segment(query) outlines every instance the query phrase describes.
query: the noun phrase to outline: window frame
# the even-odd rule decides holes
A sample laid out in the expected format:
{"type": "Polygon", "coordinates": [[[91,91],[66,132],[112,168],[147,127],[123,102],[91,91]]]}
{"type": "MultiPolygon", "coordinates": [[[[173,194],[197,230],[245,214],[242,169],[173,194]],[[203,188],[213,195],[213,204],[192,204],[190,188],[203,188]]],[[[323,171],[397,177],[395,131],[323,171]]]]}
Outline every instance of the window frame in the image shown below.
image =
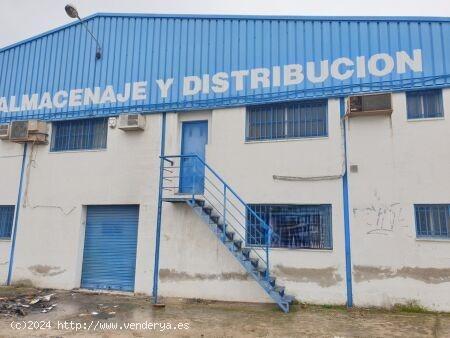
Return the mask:
{"type": "MultiPolygon", "coordinates": [[[[294,140],[325,138],[329,137],[328,104],[328,99],[315,99],[311,100],[292,101],[277,103],[271,103],[246,106],[245,123],[245,143],[272,142],[294,140]],[[325,111],[324,118],[324,129],[323,134],[318,135],[296,136],[290,136],[291,133],[290,128],[290,123],[295,122],[290,116],[290,108],[296,106],[300,108],[309,106],[313,106],[309,109],[313,109],[315,105],[321,104],[319,103],[323,103],[325,111]],[[267,108],[266,107],[272,110],[277,109],[283,109],[284,119],[280,122],[277,119],[275,122],[271,121],[271,124],[265,122],[266,130],[269,125],[272,134],[273,127],[281,123],[283,127],[283,133],[281,137],[260,137],[258,138],[250,137],[250,129],[252,125],[250,122],[250,115],[254,110],[267,108]]],[[[306,121],[312,123],[313,121],[306,121]]],[[[267,112],[265,112],[266,116],[267,112]]]]}
{"type": "Polygon", "coordinates": [[[93,118],[73,119],[69,120],[53,121],[52,124],[52,132],[49,150],[52,153],[70,152],[99,151],[106,150],[108,141],[108,121],[109,117],[91,117],[93,118]],[[91,128],[90,133],[91,140],[86,142],[86,134],[82,134],[78,129],[75,137],[77,138],[77,142],[82,144],[82,146],[76,147],[71,147],[70,144],[72,134],[71,124],[81,123],[79,122],[86,122],[86,125],[81,128],[91,128]],[[57,133],[60,132],[57,128],[63,128],[67,127],[66,133],[68,138],[65,142],[63,147],[57,144],[57,133]],[[95,128],[99,127],[104,128],[104,135],[100,135],[101,138],[98,146],[93,147],[95,136],[95,128]],[[94,120],[100,121],[99,125],[94,125],[94,120]],[[88,145],[84,145],[85,143],[89,143],[88,145]]]}
{"type": "Polygon", "coordinates": [[[445,115],[444,107],[443,102],[443,94],[442,89],[427,89],[408,91],[405,93],[406,101],[406,113],[408,121],[414,121],[435,120],[444,119],[445,115]],[[438,95],[438,100],[437,105],[440,109],[441,115],[437,116],[425,116],[424,97],[430,93],[434,93],[438,95]],[[409,99],[412,96],[419,96],[421,108],[421,115],[417,117],[412,117],[410,112],[409,99]]]}
{"type": "Polygon", "coordinates": [[[11,240],[14,223],[15,209],[15,205],[0,205],[0,240],[11,240]],[[9,227],[9,229],[5,230],[3,228],[6,224],[7,216],[10,217],[9,222],[10,222],[9,227]],[[3,212],[7,212],[10,214],[4,217],[3,212]],[[9,233],[9,236],[4,236],[3,234],[5,233],[9,233]]]}
{"type": "MultiPolygon", "coordinates": [[[[329,238],[329,246],[324,245],[323,247],[303,246],[294,247],[290,246],[276,245],[271,244],[268,248],[273,249],[296,250],[330,251],[333,251],[334,248],[333,243],[333,211],[332,204],[299,204],[287,203],[283,204],[279,203],[253,203],[248,205],[248,207],[264,220],[264,217],[260,216],[257,211],[252,208],[256,206],[261,207],[297,207],[310,208],[314,207],[321,208],[326,208],[327,215],[329,222],[327,229],[324,230],[324,232],[328,232],[329,238]]],[[[249,218],[248,218],[250,214],[248,210],[246,211],[245,226],[245,240],[246,246],[251,247],[258,248],[265,247],[265,243],[264,239],[259,243],[250,243],[248,233],[249,235],[249,218]]]]}
{"type": "MultiPolygon", "coordinates": [[[[416,239],[421,240],[446,240],[444,241],[450,240],[450,204],[442,203],[426,204],[421,203],[421,204],[413,204],[414,210],[414,224],[416,236],[416,239]],[[439,235],[428,234],[424,235],[419,233],[419,212],[418,208],[430,208],[433,207],[442,207],[447,208],[447,236],[439,235]]],[[[431,212],[426,215],[427,219],[429,217],[431,212]]]]}

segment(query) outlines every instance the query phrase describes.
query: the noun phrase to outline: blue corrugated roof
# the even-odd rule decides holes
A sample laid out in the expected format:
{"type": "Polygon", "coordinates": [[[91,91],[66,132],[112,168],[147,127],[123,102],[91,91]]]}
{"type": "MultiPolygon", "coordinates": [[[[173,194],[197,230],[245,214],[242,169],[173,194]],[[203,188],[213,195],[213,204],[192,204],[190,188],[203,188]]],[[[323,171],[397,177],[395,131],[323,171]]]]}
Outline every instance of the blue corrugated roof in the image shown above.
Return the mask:
{"type": "Polygon", "coordinates": [[[102,60],[95,60],[95,43],[77,21],[2,49],[0,53],[0,122],[18,119],[39,118],[51,120],[101,115],[114,115],[123,110],[154,111],[206,109],[289,100],[343,96],[353,93],[404,90],[426,87],[445,87],[450,85],[450,18],[384,17],[321,17],[131,14],[96,14],[83,19],[100,41],[103,53],[102,60]],[[158,79],[169,86],[165,96],[158,79]],[[145,95],[140,95],[140,90],[145,90],[145,95]]]}

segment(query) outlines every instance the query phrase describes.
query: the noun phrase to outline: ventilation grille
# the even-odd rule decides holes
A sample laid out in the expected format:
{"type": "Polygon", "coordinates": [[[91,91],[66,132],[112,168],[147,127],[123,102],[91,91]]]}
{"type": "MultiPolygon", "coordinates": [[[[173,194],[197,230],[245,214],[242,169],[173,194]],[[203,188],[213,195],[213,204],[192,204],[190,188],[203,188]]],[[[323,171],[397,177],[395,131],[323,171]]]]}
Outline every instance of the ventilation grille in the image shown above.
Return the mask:
{"type": "Polygon", "coordinates": [[[385,114],[388,113],[392,113],[391,94],[387,93],[385,94],[379,94],[360,96],[356,96],[350,97],[349,102],[349,110],[348,115],[371,115],[379,113],[385,114]]]}

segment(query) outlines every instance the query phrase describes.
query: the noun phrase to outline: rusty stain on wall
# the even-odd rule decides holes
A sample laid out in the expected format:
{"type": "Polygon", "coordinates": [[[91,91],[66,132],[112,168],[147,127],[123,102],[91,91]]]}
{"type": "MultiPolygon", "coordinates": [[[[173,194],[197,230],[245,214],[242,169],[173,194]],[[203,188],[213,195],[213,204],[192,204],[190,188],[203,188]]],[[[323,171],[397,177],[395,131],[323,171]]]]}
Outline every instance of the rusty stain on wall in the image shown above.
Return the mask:
{"type": "Polygon", "coordinates": [[[298,282],[311,283],[315,283],[323,287],[330,287],[337,284],[343,280],[335,267],[319,268],[301,268],[287,267],[279,265],[274,265],[274,274],[278,277],[283,278],[289,281],[298,282]]]}
{"type": "Polygon", "coordinates": [[[376,203],[364,208],[354,208],[353,211],[354,216],[362,218],[366,225],[371,229],[367,231],[367,234],[376,234],[387,235],[393,232],[397,226],[402,226],[404,219],[402,215],[403,209],[400,205],[400,203],[393,203],[387,204],[383,203],[381,198],[375,190],[374,195],[376,203]]]}
{"type": "Polygon", "coordinates": [[[253,280],[245,273],[237,273],[233,272],[217,274],[206,274],[200,273],[190,274],[186,272],[176,271],[172,269],[160,269],[160,277],[162,281],[191,281],[214,280],[253,280]]]}
{"type": "Polygon", "coordinates": [[[46,277],[50,277],[58,275],[64,273],[66,270],[59,267],[46,265],[33,265],[28,268],[34,275],[38,275],[46,277]]]}
{"type": "Polygon", "coordinates": [[[369,266],[355,265],[353,268],[353,274],[355,282],[363,282],[373,280],[380,280],[400,277],[401,278],[408,278],[418,280],[430,284],[437,284],[450,282],[450,268],[432,268],[410,267],[404,267],[397,269],[387,267],[375,266],[369,266]]]}

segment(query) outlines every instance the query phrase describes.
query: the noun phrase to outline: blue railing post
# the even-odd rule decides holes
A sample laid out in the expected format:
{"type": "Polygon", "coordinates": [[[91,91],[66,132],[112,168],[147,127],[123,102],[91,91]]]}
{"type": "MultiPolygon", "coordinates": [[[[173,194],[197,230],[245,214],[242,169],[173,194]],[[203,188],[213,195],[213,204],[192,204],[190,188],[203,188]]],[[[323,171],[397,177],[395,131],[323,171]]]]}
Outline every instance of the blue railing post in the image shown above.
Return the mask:
{"type": "Polygon", "coordinates": [[[269,226],[266,231],[266,237],[267,235],[266,244],[266,277],[265,275],[267,282],[269,279],[269,250],[271,238],[271,229],[269,226]]]}
{"type": "Polygon", "coordinates": [[[196,179],[195,181],[196,173],[196,158],[192,158],[193,162],[192,179],[192,202],[196,201],[195,200],[195,191],[196,185],[195,187],[196,179]]]}
{"type": "Polygon", "coordinates": [[[22,190],[24,178],[25,164],[27,160],[27,148],[28,144],[24,143],[21,168],[19,183],[18,194],[15,207],[14,220],[11,238],[11,243],[8,269],[7,280],[7,286],[11,285],[12,276],[13,270],[14,258],[17,233],[18,224],[19,224],[18,220],[22,196],[22,190]]]}
{"type": "Polygon", "coordinates": [[[165,144],[166,126],[166,115],[165,111],[162,115],[162,124],[161,126],[162,130],[161,134],[160,165],[160,172],[159,181],[158,196],[157,219],[156,231],[155,240],[155,255],[153,275],[153,288],[152,292],[154,305],[158,303],[158,292],[159,270],[160,239],[161,235],[162,217],[162,205],[163,191],[164,169],[165,144]]]}
{"type": "Polygon", "coordinates": [[[227,187],[228,186],[224,185],[224,189],[223,196],[224,194],[223,201],[223,239],[225,242],[226,236],[226,226],[227,228],[226,221],[226,210],[227,212],[226,205],[227,199],[226,195],[227,191],[227,187]]]}

